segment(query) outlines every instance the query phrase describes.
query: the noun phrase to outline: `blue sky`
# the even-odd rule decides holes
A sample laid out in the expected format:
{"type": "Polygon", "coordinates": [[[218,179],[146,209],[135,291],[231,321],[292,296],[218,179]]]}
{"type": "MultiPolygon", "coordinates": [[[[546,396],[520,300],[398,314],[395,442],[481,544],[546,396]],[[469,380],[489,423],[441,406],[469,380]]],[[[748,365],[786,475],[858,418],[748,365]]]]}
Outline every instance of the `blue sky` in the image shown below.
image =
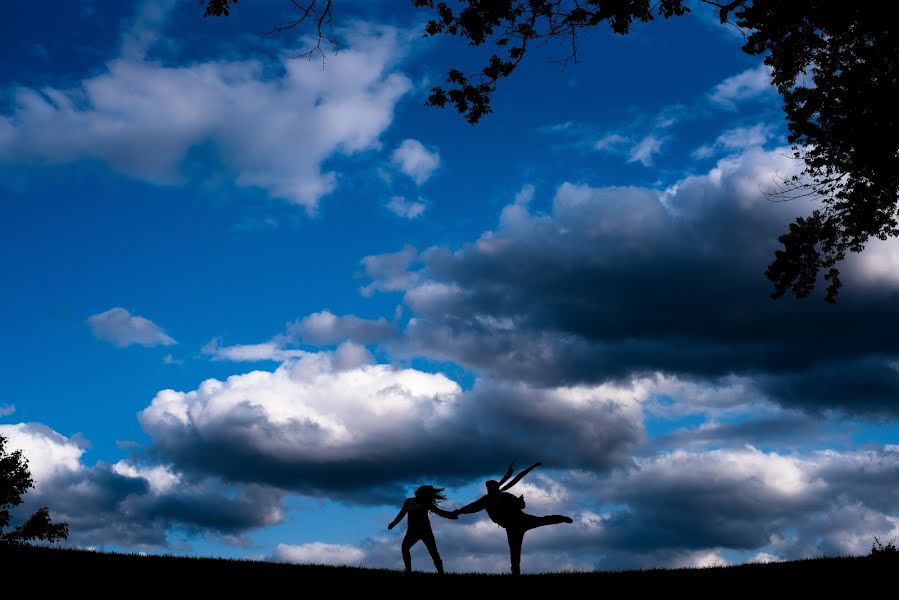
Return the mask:
{"type": "MultiPolygon", "coordinates": [[[[575,526],[528,534],[525,569],[703,564],[866,550],[872,538],[897,532],[896,347],[880,326],[894,315],[896,250],[887,242],[848,262],[848,285],[840,305],[768,299],[763,273],[781,230],[811,204],[769,202],[763,189],[791,169],[779,101],[759,60],[739,52],[741,37],[702,13],[638,28],[624,38],[600,30],[580,41],[580,64],[559,68],[566,49],[550,46],[533,53],[494,96],[494,113],[472,127],[454,113],[423,107],[429,90],[451,66],[477,65],[478,56],[451,40],[421,40],[423,14],[391,3],[341,3],[336,16],[343,47],[320,62],[288,58],[305,40],[260,34],[283,18],[286,2],[242,2],[228,19],[204,19],[195,3],[68,3],[51,14],[17,5],[3,25],[0,70],[0,270],[7,292],[0,297],[3,377],[0,381],[0,431],[31,453],[39,474],[34,495],[70,520],[74,545],[399,566],[398,539],[384,528],[411,488],[430,480],[450,486],[450,505],[468,501],[511,460],[543,460],[547,467],[523,489],[534,512],[572,511],[575,526]],[[733,526],[715,534],[699,515],[716,512],[733,526]],[[699,488],[716,500],[706,507],[694,499],[699,488]],[[751,496],[766,508],[736,511],[751,496]],[[91,482],[96,495],[77,492],[81,480],[91,482]],[[198,517],[208,506],[227,506],[221,513],[198,517]]],[[[464,524],[435,524],[449,570],[505,569],[504,538],[472,517],[464,524]]]]}

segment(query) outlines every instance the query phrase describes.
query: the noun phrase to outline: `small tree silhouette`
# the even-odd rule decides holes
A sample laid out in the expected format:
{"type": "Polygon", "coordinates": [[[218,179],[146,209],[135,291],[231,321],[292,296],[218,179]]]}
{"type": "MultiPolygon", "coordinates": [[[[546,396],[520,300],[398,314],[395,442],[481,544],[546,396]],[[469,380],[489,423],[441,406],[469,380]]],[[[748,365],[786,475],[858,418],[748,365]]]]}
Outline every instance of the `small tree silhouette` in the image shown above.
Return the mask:
{"type": "Polygon", "coordinates": [[[41,540],[53,543],[68,538],[68,523],[52,523],[47,506],[40,508],[23,524],[7,532],[3,530],[9,526],[11,518],[10,509],[22,504],[22,495],[29,489],[34,487],[27,460],[19,449],[8,453],[6,447],[7,439],[0,434],[0,545],[7,543],[18,543],[34,540],[41,540]]]}

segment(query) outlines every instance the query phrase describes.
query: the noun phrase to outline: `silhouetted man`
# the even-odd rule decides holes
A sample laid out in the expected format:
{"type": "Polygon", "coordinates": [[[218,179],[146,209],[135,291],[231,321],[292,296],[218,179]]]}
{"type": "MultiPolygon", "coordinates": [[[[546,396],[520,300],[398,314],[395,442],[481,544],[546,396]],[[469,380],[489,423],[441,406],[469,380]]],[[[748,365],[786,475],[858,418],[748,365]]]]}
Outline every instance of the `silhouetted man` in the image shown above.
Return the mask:
{"type": "Polygon", "coordinates": [[[513,575],[520,575],[520,561],[523,536],[528,530],[547,525],[574,522],[570,517],[562,515],[535,516],[522,512],[526,505],[522,494],[517,497],[505,491],[512,487],[534,468],[542,464],[536,463],[521,472],[507,484],[502,485],[514,472],[513,465],[509,467],[506,473],[500,481],[490,480],[485,483],[487,494],[479,499],[453,512],[457,514],[470,514],[485,510],[492,521],[506,530],[510,550],[511,568],[513,575]]]}

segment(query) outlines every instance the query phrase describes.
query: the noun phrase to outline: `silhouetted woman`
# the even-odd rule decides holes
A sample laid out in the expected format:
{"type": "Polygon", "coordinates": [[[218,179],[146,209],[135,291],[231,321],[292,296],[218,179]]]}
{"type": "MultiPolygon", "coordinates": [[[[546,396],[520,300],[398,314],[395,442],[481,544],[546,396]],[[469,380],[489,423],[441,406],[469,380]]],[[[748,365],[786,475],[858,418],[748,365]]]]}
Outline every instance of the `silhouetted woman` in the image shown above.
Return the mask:
{"type": "Polygon", "coordinates": [[[447,519],[458,519],[457,515],[439,508],[438,504],[446,499],[442,492],[444,488],[436,488],[430,485],[424,485],[417,489],[413,498],[406,499],[401,510],[393,521],[388,525],[388,529],[392,529],[408,514],[407,532],[402,543],[402,554],[406,572],[411,572],[411,547],[419,541],[423,541],[431,556],[438,573],[443,574],[443,564],[438,552],[428,513],[432,512],[447,519]]]}

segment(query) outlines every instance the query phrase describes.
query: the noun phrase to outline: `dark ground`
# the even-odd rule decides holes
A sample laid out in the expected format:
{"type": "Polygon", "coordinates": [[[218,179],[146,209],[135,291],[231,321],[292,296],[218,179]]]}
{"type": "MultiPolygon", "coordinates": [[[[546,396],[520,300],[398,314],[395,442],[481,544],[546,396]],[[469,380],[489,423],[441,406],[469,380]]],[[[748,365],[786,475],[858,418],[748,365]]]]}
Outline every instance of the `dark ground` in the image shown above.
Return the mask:
{"type": "Polygon", "coordinates": [[[280,564],[269,562],[106,553],[27,546],[0,546],[0,598],[6,597],[4,590],[24,590],[80,597],[148,597],[149,593],[181,594],[188,592],[257,598],[266,595],[306,598],[364,596],[373,598],[416,595],[438,599],[455,592],[482,595],[499,592],[532,599],[537,594],[552,600],[623,595],[641,599],[649,595],[743,598],[747,593],[779,596],[823,592],[833,595],[876,599],[891,596],[899,573],[899,561],[892,558],[864,557],[823,558],[789,562],[695,569],[658,570],[527,575],[517,578],[506,575],[454,574],[443,576],[427,573],[408,575],[392,570],[280,564]]]}

